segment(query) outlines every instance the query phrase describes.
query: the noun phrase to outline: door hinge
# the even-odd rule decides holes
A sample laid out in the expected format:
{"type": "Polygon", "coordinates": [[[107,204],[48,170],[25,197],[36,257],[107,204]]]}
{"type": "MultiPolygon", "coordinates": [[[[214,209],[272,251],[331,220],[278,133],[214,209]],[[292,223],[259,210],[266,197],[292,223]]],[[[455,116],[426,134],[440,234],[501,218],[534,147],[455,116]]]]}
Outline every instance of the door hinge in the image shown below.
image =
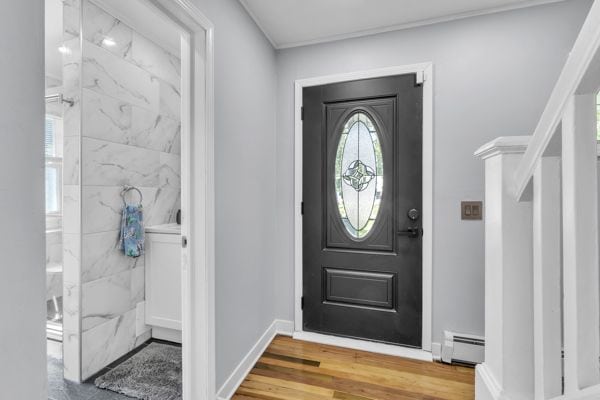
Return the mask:
{"type": "Polygon", "coordinates": [[[416,84],[417,86],[421,86],[426,80],[427,78],[425,72],[426,71],[420,71],[416,73],[416,84]]]}
{"type": "Polygon", "coordinates": [[[302,296],[301,299],[301,309],[304,309],[304,296],[302,296]]]}
{"type": "Polygon", "coordinates": [[[186,236],[182,236],[181,239],[181,244],[182,248],[186,248],[188,243],[188,240],[186,236]]]}
{"type": "Polygon", "coordinates": [[[301,110],[301,119],[303,122],[304,118],[304,108],[302,105],[301,110]]]}
{"type": "Polygon", "coordinates": [[[304,202],[301,202],[301,215],[304,215],[304,202]]]}

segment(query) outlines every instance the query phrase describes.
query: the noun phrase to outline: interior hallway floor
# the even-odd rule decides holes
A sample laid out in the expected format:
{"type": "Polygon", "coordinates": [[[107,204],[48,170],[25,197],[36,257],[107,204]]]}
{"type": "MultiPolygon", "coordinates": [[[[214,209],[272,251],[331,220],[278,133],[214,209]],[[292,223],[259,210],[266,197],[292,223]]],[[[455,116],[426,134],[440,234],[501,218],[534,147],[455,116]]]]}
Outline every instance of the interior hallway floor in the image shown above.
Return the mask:
{"type": "Polygon", "coordinates": [[[465,400],[474,399],[474,369],[470,368],[415,360],[346,349],[296,340],[288,337],[277,336],[259,360],[233,397],[232,400],[266,399],[271,400],[329,399],[350,400],[402,400],[406,399],[449,400],[465,400]]]}
{"type": "MultiPolygon", "coordinates": [[[[131,398],[114,392],[97,388],[92,382],[78,384],[64,380],[63,376],[62,343],[48,339],[47,344],[48,392],[48,400],[131,400],[131,398]]],[[[103,370],[101,373],[107,372],[103,370]]]]}

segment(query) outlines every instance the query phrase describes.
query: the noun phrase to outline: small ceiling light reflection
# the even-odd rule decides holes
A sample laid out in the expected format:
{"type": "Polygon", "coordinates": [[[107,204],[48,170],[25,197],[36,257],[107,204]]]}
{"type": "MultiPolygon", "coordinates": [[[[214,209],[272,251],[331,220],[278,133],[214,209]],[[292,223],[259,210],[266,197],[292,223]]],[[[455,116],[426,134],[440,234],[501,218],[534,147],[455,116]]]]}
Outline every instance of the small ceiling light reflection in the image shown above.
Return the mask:
{"type": "Polygon", "coordinates": [[[61,45],[58,49],[59,52],[66,55],[71,54],[71,49],[64,45],[61,45]]]}
{"type": "Polygon", "coordinates": [[[116,43],[112,38],[108,37],[107,37],[102,40],[103,45],[108,47],[112,47],[116,45],[116,43]]]}

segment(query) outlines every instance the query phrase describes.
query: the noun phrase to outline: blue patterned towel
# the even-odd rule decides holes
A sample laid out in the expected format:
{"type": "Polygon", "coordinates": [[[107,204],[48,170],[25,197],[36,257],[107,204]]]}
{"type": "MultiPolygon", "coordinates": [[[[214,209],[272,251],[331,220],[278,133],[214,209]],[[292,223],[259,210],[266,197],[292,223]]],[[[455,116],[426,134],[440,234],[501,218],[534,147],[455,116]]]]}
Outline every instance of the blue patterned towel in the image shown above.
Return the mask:
{"type": "Polygon", "coordinates": [[[141,204],[139,205],[125,205],[123,208],[119,244],[119,248],[123,250],[125,255],[131,257],[138,257],[142,255],[144,251],[144,238],[143,215],[143,209],[141,204]]]}

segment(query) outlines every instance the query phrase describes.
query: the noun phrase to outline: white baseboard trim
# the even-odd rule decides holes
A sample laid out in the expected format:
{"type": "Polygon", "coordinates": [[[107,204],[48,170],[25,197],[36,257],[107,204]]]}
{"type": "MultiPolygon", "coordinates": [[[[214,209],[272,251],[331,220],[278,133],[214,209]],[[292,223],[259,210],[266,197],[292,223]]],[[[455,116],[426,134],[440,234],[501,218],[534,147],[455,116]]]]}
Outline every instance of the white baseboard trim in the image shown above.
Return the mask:
{"type": "Polygon", "coordinates": [[[490,369],[485,363],[476,366],[475,383],[476,400],[508,400],[508,398],[502,394],[502,390],[490,369]]]}
{"type": "Polygon", "coordinates": [[[152,327],[152,338],[168,341],[181,344],[182,342],[182,331],[167,328],[159,327],[152,327]]]}
{"type": "Polygon", "coordinates": [[[393,345],[360,340],[340,337],[310,332],[301,332],[297,331],[292,334],[294,339],[302,340],[317,343],[370,352],[419,360],[433,362],[432,354],[424,350],[393,345]]]}
{"type": "Polygon", "coordinates": [[[217,396],[217,400],[229,400],[235,393],[244,380],[276,335],[281,335],[292,336],[294,323],[292,321],[280,320],[276,319],[272,323],[258,340],[255,344],[241,361],[218,391],[217,396]]]}
{"type": "Polygon", "coordinates": [[[432,357],[435,362],[442,362],[442,347],[441,343],[437,343],[435,342],[431,344],[432,353],[432,357]]]}

